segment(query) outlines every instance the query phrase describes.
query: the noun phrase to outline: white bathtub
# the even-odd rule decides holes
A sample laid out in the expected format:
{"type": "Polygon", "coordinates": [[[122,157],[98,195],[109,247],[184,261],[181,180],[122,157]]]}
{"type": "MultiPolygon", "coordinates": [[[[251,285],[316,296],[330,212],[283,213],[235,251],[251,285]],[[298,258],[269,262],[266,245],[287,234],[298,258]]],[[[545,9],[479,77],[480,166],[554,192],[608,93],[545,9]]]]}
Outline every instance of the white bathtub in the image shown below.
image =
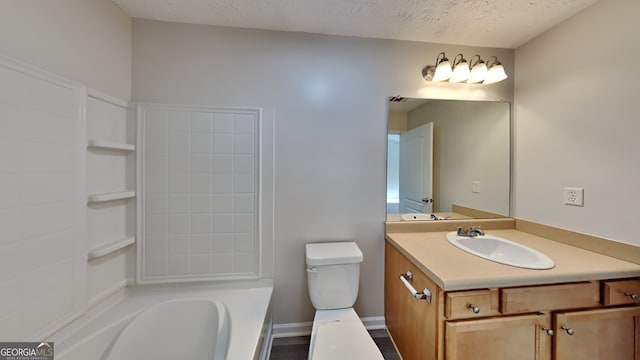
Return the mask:
{"type": "Polygon", "coordinates": [[[192,359],[225,360],[229,337],[229,321],[226,309],[223,303],[209,299],[178,299],[164,302],[157,304],[137,315],[120,333],[109,350],[105,352],[105,360],[169,359],[192,359]]]}
{"type": "Polygon", "coordinates": [[[267,359],[269,350],[271,333],[270,302],[273,287],[262,284],[256,287],[247,287],[240,284],[212,285],[168,285],[138,286],[128,289],[107,304],[80,319],[53,336],[50,340],[55,342],[56,360],[190,359],[237,360],[252,360],[267,359]]]}

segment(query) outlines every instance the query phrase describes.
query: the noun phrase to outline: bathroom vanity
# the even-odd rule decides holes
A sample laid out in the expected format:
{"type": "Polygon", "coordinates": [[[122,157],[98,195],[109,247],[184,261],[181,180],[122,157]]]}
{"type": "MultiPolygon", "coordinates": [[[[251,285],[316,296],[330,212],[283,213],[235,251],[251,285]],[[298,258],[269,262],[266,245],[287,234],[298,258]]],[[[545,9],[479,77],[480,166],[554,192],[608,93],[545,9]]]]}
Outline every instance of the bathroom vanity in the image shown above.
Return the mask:
{"type": "Polygon", "coordinates": [[[533,270],[504,265],[464,252],[447,242],[446,234],[457,225],[453,223],[434,225],[432,231],[415,231],[416,227],[387,226],[385,246],[385,315],[388,331],[404,360],[431,359],[640,359],[640,265],[516,230],[513,218],[500,221],[482,223],[485,232],[539,250],[553,259],[556,267],[546,270],[533,270]]]}

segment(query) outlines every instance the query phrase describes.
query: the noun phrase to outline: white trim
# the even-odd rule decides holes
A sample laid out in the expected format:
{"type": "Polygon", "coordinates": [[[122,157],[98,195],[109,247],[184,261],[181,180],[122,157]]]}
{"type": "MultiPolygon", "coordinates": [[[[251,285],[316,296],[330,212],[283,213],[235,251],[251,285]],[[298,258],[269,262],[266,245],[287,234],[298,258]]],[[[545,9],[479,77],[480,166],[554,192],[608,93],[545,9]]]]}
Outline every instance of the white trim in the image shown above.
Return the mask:
{"type": "Polygon", "coordinates": [[[273,324],[273,338],[280,338],[302,336],[307,336],[311,334],[313,322],[303,322],[299,323],[273,324]]]}
{"type": "Polygon", "coordinates": [[[361,318],[361,320],[365,326],[367,330],[375,330],[386,329],[386,324],[384,316],[378,316],[374,317],[367,317],[361,318]]]}
{"type": "Polygon", "coordinates": [[[124,108],[129,108],[129,103],[125,100],[106,94],[94,89],[88,88],[87,91],[87,95],[92,98],[109,103],[113,105],[118,106],[124,108]]]}

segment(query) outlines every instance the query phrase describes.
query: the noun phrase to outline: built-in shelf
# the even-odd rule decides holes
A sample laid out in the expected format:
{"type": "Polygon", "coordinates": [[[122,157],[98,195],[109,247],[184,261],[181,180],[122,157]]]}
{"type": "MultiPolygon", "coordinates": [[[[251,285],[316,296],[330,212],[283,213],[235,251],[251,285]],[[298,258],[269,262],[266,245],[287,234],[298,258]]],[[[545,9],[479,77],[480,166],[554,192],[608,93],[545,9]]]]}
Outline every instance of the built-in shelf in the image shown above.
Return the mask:
{"type": "Polygon", "coordinates": [[[101,245],[93,248],[89,250],[88,255],[88,260],[95,259],[109,254],[126,247],[134,243],[135,243],[135,237],[126,237],[128,238],[118,239],[101,245]]]}
{"type": "Polygon", "coordinates": [[[118,200],[133,198],[135,197],[135,191],[124,191],[122,192],[118,192],[98,194],[89,195],[88,200],[89,203],[95,203],[111,201],[118,200]]]}
{"type": "Polygon", "coordinates": [[[88,148],[96,148],[112,150],[129,151],[135,151],[135,145],[123,143],[110,142],[106,141],[96,140],[88,140],[88,148]]]}

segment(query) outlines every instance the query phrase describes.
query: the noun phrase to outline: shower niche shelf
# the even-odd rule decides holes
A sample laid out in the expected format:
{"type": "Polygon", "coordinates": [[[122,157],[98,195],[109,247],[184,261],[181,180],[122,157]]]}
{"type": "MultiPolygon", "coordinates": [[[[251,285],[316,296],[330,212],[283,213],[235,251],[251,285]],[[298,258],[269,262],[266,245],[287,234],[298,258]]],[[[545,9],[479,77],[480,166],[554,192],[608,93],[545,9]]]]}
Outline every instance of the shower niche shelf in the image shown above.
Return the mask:
{"type": "Polygon", "coordinates": [[[121,192],[115,192],[96,194],[89,195],[88,199],[88,203],[92,204],[93,203],[100,203],[119,200],[129,199],[135,197],[135,191],[123,191],[121,192]]]}
{"type": "Polygon", "coordinates": [[[135,151],[136,147],[135,145],[130,144],[113,142],[98,140],[93,139],[88,141],[87,148],[100,149],[111,150],[128,152],[135,151]]]}
{"type": "Polygon", "coordinates": [[[88,254],[88,260],[96,259],[107,255],[117,251],[135,243],[135,237],[126,237],[126,238],[114,240],[89,249],[88,254]]]}

